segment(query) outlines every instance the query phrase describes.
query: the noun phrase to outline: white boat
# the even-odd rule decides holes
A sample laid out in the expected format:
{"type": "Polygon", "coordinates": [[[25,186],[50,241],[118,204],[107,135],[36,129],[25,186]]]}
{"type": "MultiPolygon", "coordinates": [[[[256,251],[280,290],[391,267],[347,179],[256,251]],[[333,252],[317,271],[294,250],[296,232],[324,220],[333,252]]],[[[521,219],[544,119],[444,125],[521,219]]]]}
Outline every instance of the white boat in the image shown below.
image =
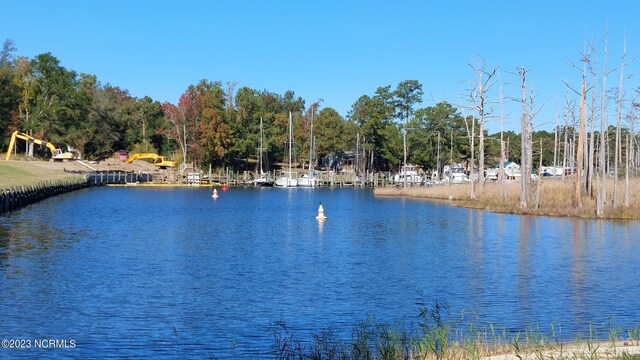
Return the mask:
{"type": "Polygon", "coordinates": [[[422,184],[423,180],[422,176],[418,174],[417,166],[411,165],[404,165],[399,173],[394,176],[394,183],[401,185],[405,183],[408,185],[415,185],[422,184]]]}
{"type": "Polygon", "coordinates": [[[283,172],[276,178],[275,182],[275,186],[280,187],[297,187],[298,185],[298,179],[295,178],[295,173],[283,172]]]}
{"type": "Polygon", "coordinates": [[[275,184],[278,187],[298,187],[298,182],[297,178],[292,170],[292,143],[293,139],[292,130],[292,116],[290,111],[289,113],[289,164],[288,171],[281,172],[280,176],[276,179],[275,184]]]}
{"type": "Polygon", "coordinates": [[[316,175],[317,174],[311,173],[312,174],[307,173],[303,173],[297,180],[297,186],[302,187],[314,187],[318,186],[318,179],[316,175]]]}
{"type": "Polygon", "coordinates": [[[259,173],[254,181],[254,185],[258,187],[274,187],[274,182],[269,172],[264,173],[263,166],[264,161],[263,160],[265,152],[263,146],[263,125],[262,118],[260,118],[260,146],[258,152],[258,169],[259,173]]]}
{"type": "Polygon", "coordinates": [[[271,174],[267,173],[261,173],[259,177],[255,179],[254,180],[254,186],[259,187],[272,187],[274,186],[274,182],[271,177],[271,174]]]}

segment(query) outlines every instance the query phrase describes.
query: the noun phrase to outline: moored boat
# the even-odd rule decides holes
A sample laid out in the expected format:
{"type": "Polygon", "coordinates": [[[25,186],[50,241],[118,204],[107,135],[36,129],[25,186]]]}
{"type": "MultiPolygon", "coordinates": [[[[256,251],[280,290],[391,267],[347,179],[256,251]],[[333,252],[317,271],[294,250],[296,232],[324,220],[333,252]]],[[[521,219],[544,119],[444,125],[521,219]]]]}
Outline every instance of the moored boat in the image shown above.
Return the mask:
{"type": "Polygon", "coordinates": [[[278,187],[298,187],[298,182],[294,172],[292,170],[292,150],[293,140],[292,127],[293,129],[292,120],[292,116],[290,111],[289,114],[289,160],[288,171],[282,172],[280,176],[276,179],[275,184],[278,187]]]}
{"type": "Polygon", "coordinates": [[[297,180],[298,186],[301,187],[314,187],[318,186],[318,179],[315,173],[303,173],[297,180]]]}
{"type": "Polygon", "coordinates": [[[262,118],[260,118],[260,141],[258,153],[258,170],[260,173],[254,181],[254,185],[258,187],[274,187],[274,182],[269,172],[264,172],[263,168],[264,162],[263,158],[266,158],[266,152],[263,147],[263,125],[262,118]]]}

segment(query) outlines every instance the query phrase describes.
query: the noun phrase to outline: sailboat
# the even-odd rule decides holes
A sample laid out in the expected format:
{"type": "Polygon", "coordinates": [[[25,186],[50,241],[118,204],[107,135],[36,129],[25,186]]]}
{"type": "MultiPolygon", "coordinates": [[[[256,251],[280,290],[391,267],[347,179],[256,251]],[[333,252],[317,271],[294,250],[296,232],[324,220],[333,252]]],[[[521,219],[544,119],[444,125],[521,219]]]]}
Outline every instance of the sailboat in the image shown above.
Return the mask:
{"type": "Polygon", "coordinates": [[[313,128],[313,107],[311,114],[310,137],[310,149],[309,168],[307,173],[303,173],[298,179],[298,187],[315,187],[318,181],[317,177],[313,170],[314,145],[313,128]]]}
{"type": "Polygon", "coordinates": [[[284,172],[275,180],[275,185],[279,187],[298,187],[298,181],[295,177],[292,171],[292,143],[293,145],[292,115],[289,111],[289,157],[288,172],[284,172]]]}
{"type": "Polygon", "coordinates": [[[265,155],[263,144],[263,121],[261,116],[260,121],[260,142],[258,152],[258,172],[257,177],[254,181],[254,185],[258,187],[273,187],[274,183],[269,172],[264,172],[263,166],[265,155]]]}

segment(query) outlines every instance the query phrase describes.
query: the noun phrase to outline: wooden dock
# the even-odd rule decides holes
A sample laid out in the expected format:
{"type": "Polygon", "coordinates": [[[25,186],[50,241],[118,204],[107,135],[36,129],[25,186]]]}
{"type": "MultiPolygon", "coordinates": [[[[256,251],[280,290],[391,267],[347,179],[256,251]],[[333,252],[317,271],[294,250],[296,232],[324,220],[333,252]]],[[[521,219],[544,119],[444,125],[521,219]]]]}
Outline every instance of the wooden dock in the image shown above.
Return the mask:
{"type": "MultiPolygon", "coordinates": [[[[369,187],[388,186],[392,185],[392,179],[387,173],[369,173],[362,176],[356,176],[355,173],[349,172],[317,171],[316,173],[319,187],[369,187]]],[[[244,172],[234,172],[228,171],[224,172],[212,173],[210,178],[205,175],[203,179],[209,184],[221,184],[225,183],[229,185],[238,186],[253,186],[254,173],[246,171],[244,172]]],[[[276,174],[272,172],[272,178],[276,179],[276,174]]]]}
{"type": "MultiPolygon", "coordinates": [[[[133,185],[138,184],[142,185],[185,186],[220,186],[224,184],[231,186],[253,186],[254,172],[243,172],[221,171],[208,173],[195,171],[186,173],[168,170],[159,170],[151,173],[138,173],[122,171],[116,171],[94,172],[89,175],[92,182],[98,185],[133,185]]],[[[393,186],[392,177],[387,173],[369,173],[362,176],[357,176],[352,172],[317,171],[316,174],[318,187],[362,188],[367,187],[376,187],[393,186]]],[[[275,179],[277,175],[273,174],[271,178],[275,179]]]]}

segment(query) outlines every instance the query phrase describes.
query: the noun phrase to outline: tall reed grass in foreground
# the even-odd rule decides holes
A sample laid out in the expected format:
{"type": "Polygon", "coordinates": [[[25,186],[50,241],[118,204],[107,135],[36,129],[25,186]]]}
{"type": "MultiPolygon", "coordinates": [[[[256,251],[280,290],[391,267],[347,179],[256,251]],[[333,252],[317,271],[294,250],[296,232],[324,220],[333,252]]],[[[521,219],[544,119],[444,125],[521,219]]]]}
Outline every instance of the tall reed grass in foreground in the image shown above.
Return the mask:
{"type": "MultiPolygon", "coordinates": [[[[492,183],[486,183],[483,189],[476,188],[477,200],[469,200],[470,184],[442,185],[436,185],[429,187],[383,187],[374,189],[375,195],[392,196],[406,196],[442,200],[452,200],[461,206],[482,209],[497,212],[540,215],[568,217],[595,218],[596,212],[595,189],[593,198],[584,194],[582,198],[583,208],[576,208],[573,203],[573,180],[549,179],[544,178],[541,183],[537,206],[536,205],[537,187],[534,183],[530,204],[525,210],[520,207],[520,182],[492,183]]],[[[629,207],[623,206],[624,185],[623,180],[618,181],[619,204],[618,208],[612,207],[613,181],[609,180],[607,184],[607,201],[604,211],[604,217],[614,219],[640,219],[640,179],[635,178],[630,180],[629,191],[629,207]]]]}
{"type": "Polygon", "coordinates": [[[564,341],[561,326],[552,323],[546,330],[537,325],[522,331],[513,332],[492,323],[482,327],[463,322],[463,316],[451,317],[445,304],[437,302],[433,307],[420,306],[417,318],[417,326],[407,323],[406,319],[392,324],[380,323],[371,318],[358,324],[354,328],[350,339],[343,339],[330,329],[326,329],[314,334],[308,339],[301,339],[294,336],[294,331],[281,321],[274,326],[273,356],[278,359],[352,359],[356,360],[365,359],[481,359],[496,356],[500,359],[612,359],[636,360],[640,358],[640,325],[626,330],[616,327],[612,321],[598,326],[592,324],[585,334],[568,343],[564,341]]]}

